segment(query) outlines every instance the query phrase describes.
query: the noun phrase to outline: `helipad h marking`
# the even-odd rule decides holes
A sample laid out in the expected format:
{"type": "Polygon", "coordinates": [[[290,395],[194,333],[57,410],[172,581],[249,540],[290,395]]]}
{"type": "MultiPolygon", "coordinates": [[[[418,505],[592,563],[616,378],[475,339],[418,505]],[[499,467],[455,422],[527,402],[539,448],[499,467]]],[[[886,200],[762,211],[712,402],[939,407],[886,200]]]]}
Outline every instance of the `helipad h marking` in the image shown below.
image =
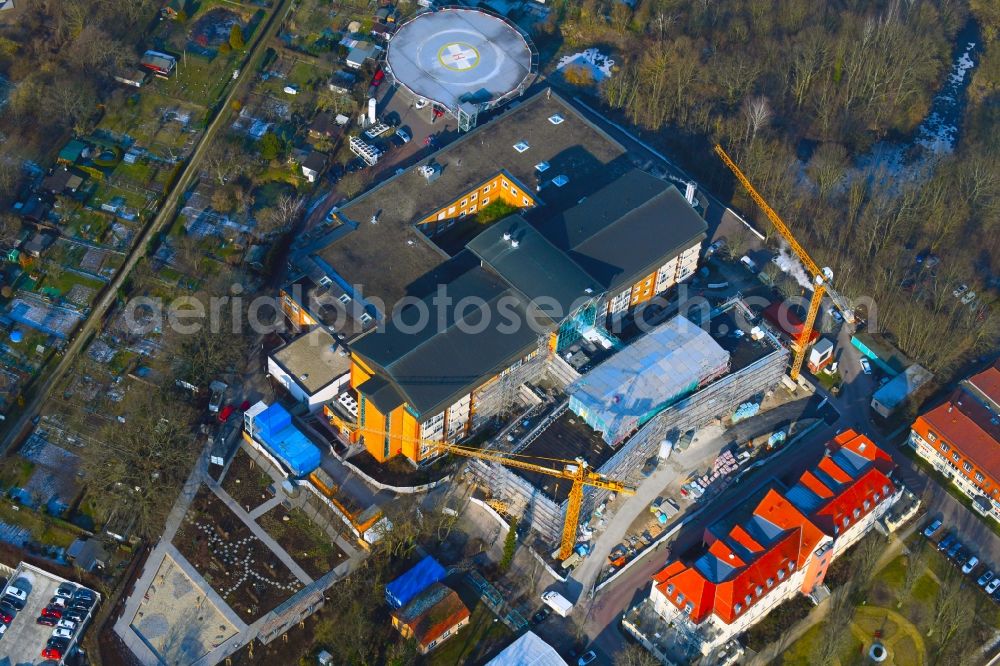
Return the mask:
{"type": "Polygon", "coordinates": [[[478,50],[469,44],[462,42],[452,42],[442,46],[438,53],[439,62],[446,68],[450,70],[464,72],[472,69],[479,65],[480,61],[480,55],[478,50]]]}

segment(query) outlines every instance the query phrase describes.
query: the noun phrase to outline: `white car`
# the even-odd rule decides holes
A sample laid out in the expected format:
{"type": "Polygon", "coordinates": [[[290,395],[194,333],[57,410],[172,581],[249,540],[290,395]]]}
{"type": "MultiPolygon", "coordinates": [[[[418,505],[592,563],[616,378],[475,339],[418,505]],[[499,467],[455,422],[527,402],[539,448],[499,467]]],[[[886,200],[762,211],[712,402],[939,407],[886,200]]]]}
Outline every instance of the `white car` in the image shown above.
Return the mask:
{"type": "Polygon", "coordinates": [[[58,638],[73,639],[73,632],[67,629],[63,628],[56,628],[52,634],[53,637],[58,638]]]}
{"type": "Polygon", "coordinates": [[[396,130],[395,134],[402,140],[404,144],[410,142],[411,138],[409,134],[401,128],[396,130]]]}
{"type": "Polygon", "coordinates": [[[979,559],[975,556],[971,556],[962,569],[963,574],[970,574],[973,570],[979,563],[979,559]]]}
{"type": "Polygon", "coordinates": [[[1000,585],[1000,577],[995,577],[986,585],[985,590],[987,594],[993,594],[997,589],[1000,585]]]}
{"type": "Polygon", "coordinates": [[[977,584],[981,587],[985,587],[995,576],[994,572],[987,570],[978,578],[977,584]]]}
{"type": "Polygon", "coordinates": [[[77,623],[71,620],[67,619],[62,619],[57,623],[56,627],[66,629],[72,632],[76,632],[77,623]]]}
{"type": "Polygon", "coordinates": [[[976,296],[976,292],[970,291],[965,294],[960,300],[962,304],[969,305],[975,300],[976,296]]]}
{"type": "Polygon", "coordinates": [[[870,363],[868,359],[864,357],[862,357],[859,362],[862,370],[866,375],[871,375],[872,371],[870,363]]]}
{"type": "Polygon", "coordinates": [[[952,293],[953,297],[960,298],[964,293],[968,291],[969,287],[965,284],[959,284],[956,288],[952,293]]]}
{"type": "Polygon", "coordinates": [[[429,103],[427,99],[421,98],[414,103],[414,108],[419,110],[426,107],[429,103]]]}

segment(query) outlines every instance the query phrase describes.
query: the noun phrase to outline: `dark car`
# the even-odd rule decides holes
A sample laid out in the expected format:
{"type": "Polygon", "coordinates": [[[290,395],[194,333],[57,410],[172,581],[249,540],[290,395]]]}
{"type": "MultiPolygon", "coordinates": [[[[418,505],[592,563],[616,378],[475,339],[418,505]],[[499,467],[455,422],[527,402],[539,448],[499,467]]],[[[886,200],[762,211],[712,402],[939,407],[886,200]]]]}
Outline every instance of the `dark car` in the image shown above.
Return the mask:
{"type": "Polygon", "coordinates": [[[0,622],[6,625],[10,624],[16,616],[16,613],[5,610],[0,610],[0,622]]]}
{"type": "Polygon", "coordinates": [[[537,625],[547,619],[551,613],[551,609],[547,607],[543,607],[532,616],[532,623],[537,625]]]}
{"type": "Polygon", "coordinates": [[[10,604],[5,601],[0,601],[0,612],[11,615],[16,616],[19,610],[19,609],[10,604]]]}
{"type": "Polygon", "coordinates": [[[360,171],[365,168],[366,164],[362,158],[358,157],[349,161],[346,166],[346,170],[351,173],[354,173],[360,171]]]}
{"type": "Polygon", "coordinates": [[[76,592],[73,599],[80,599],[87,600],[93,602],[96,598],[95,594],[91,590],[83,588],[79,588],[76,592]]]}
{"type": "Polygon", "coordinates": [[[952,533],[948,533],[938,544],[938,551],[947,551],[952,545],[956,540],[957,537],[952,533]]]}
{"type": "Polygon", "coordinates": [[[70,609],[63,614],[63,618],[73,621],[78,623],[83,621],[86,616],[86,612],[78,610],[70,609]]]}
{"type": "Polygon", "coordinates": [[[57,619],[43,615],[40,615],[36,620],[37,624],[51,627],[56,625],[58,621],[57,619]]]}
{"type": "Polygon", "coordinates": [[[63,651],[67,648],[69,644],[69,640],[65,638],[57,637],[52,637],[48,639],[46,644],[48,647],[58,649],[63,651]]]}

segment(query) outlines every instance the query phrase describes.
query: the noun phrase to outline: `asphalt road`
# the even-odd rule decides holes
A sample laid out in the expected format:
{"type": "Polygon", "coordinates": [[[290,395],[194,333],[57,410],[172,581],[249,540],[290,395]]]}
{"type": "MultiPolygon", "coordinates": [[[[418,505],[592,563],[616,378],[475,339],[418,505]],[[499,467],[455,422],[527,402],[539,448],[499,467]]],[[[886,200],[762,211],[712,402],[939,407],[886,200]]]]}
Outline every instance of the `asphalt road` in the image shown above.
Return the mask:
{"type": "Polygon", "coordinates": [[[257,34],[251,44],[238,78],[233,82],[213,119],[202,136],[172,189],[167,194],[159,211],[133,245],[123,264],[94,305],[89,316],[75,333],[55,366],[35,389],[33,396],[13,423],[9,424],[0,443],[0,451],[4,451],[29,432],[32,420],[36,416],[55,385],[61,380],[117,298],[119,291],[128,275],[144,255],[148,245],[160,231],[172,221],[179,201],[197,173],[200,161],[217,132],[226,125],[232,100],[256,75],[259,63],[268,41],[275,36],[292,4],[292,0],[280,0],[264,29],[257,34]]]}

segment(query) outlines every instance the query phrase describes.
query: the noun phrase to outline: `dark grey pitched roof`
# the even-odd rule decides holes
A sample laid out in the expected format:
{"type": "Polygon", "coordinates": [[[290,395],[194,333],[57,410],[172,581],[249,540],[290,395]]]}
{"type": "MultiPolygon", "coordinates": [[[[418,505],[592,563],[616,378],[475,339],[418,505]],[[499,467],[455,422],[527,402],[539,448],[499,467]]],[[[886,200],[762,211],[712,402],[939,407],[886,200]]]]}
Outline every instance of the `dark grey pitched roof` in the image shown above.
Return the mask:
{"type": "Polygon", "coordinates": [[[675,187],[639,170],[632,170],[591,195],[581,203],[552,218],[540,226],[540,230],[555,246],[564,251],[605,289],[611,290],[633,283],[662,265],[664,258],[673,256],[706,236],[707,224],[675,187]]]}
{"type": "Polygon", "coordinates": [[[520,215],[512,215],[488,228],[467,244],[467,248],[530,301],[545,306],[550,298],[560,306],[560,312],[552,313],[555,320],[579,308],[582,302],[594,297],[596,282],[562,251],[558,249],[520,215]]]}
{"type": "Polygon", "coordinates": [[[368,399],[378,411],[385,415],[404,403],[403,399],[399,394],[395,387],[383,378],[376,375],[370,378],[357,387],[357,391],[368,399]]]}
{"type": "MultiPolygon", "coordinates": [[[[536,330],[550,330],[555,324],[547,317],[538,318],[537,323],[529,325],[530,317],[524,297],[500,279],[477,265],[448,284],[445,292],[453,305],[438,308],[433,302],[435,295],[428,296],[422,302],[430,316],[424,325],[419,325],[418,308],[412,305],[398,312],[383,330],[375,330],[352,343],[352,351],[387,378],[400,397],[421,415],[433,415],[472,390],[536,346],[539,334],[536,330]],[[505,325],[513,319],[518,325],[505,325]],[[454,307],[465,302],[465,307],[454,307]]],[[[367,396],[368,381],[358,389],[367,396]]]]}

